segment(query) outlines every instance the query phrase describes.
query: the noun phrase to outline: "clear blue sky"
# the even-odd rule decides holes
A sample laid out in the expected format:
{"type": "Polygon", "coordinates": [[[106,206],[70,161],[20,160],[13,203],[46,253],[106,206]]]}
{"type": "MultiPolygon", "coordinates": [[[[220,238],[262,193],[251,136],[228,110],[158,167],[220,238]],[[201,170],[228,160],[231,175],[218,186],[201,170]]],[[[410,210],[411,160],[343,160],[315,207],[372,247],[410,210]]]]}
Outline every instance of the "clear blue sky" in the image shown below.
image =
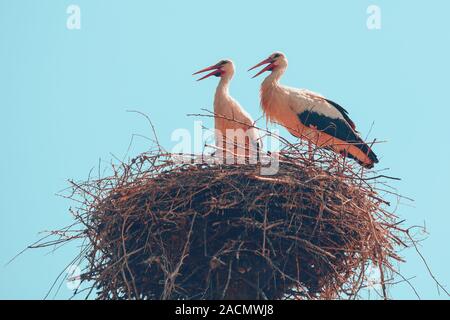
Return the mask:
{"type": "MultiPolygon", "coordinates": [[[[449,1],[366,0],[330,1],[198,1],[14,0],[0,0],[0,298],[43,298],[54,279],[76,253],[76,248],[70,246],[50,254],[47,249],[28,252],[6,267],[5,263],[25,246],[38,239],[38,232],[66,225],[72,221],[67,208],[72,204],[54,194],[67,186],[66,179],[84,179],[101,158],[106,164],[115,155],[124,156],[133,133],[150,135],[146,122],[138,115],[127,113],[126,109],[137,109],[151,116],[163,145],[171,147],[170,134],[176,128],[192,128],[193,119],[185,115],[211,106],[216,78],[196,84],[190,73],[224,58],[233,58],[238,69],[230,91],[256,119],[260,116],[258,92],[261,79],[250,79],[247,69],[275,50],[283,50],[291,63],[283,81],[287,85],[307,88],[321,93],[345,106],[363,134],[375,123],[371,137],[390,141],[376,147],[382,168],[390,168],[389,173],[404,179],[394,185],[401,193],[415,199],[415,203],[399,205],[397,213],[411,225],[426,223],[430,236],[423,244],[422,250],[437,277],[450,287],[449,213],[448,200],[450,189],[449,107],[450,42],[449,1]],[[382,13],[382,30],[368,30],[366,8],[372,4],[379,5],[382,13]],[[72,3],[81,7],[81,30],[68,30],[66,9],[72,3]]],[[[408,262],[400,267],[405,277],[416,277],[411,281],[423,298],[441,298],[419,257],[411,249],[403,253],[408,262]]],[[[401,284],[390,290],[394,298],[415,298],[408,285],[401,284]]],[[[134,155],[146,150],[148,141],[140,139],[129,153],[134,155]]],[[[63,285],[57,298],[66,298],[72,293],[63,285]]]]}

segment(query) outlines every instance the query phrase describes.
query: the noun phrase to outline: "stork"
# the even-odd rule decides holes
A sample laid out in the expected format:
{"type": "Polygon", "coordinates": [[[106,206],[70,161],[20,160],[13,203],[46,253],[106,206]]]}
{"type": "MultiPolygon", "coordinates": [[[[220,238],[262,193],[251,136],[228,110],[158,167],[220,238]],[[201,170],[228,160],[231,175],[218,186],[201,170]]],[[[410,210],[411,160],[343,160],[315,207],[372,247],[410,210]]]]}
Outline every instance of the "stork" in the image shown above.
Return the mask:
{"type": "Polygon", "coordinates": [[[261,106],[268,121],[280,124],[296,137],[301,138],[321,148],[330,149],[346,157],[353,159],[366,168],[373,168],[374,164],[378,162],[377,156],[362,139],[357,131],[354,123],[350,118],[347,111],[336,103],[318,94],[305,89],[292,88],[280,84],[279,80],[287,69],[288,61],[285,55],[280,52],[275,52],[266,59],[249,69],[249,71],[261,66],[267,65],[252,78],[254,78],[269,70],[271,74],[265,78],[261,86],[261,106]]]}
{"type": "Polygon", "coordinates": [[[220,61],[216,64],[194,73],[193,75],[210,71],[209,73],[197,80],[198,81],[205,79],[212,76],[220,77],[219,83],[216,89],[214,100],[214,104],[216,147],[223,150],[223,154],[229,156],[230,154],[239,155],[241,160],[244,154],[248,160],[250,154],[254,156],[259,150],[260,140],[258,131],[254,126],[254,122],[252,118],[235,99],[230,96],[229,91],[229,85],[235,71],[234,64],[231,60],[226,59],[220,61]]]}

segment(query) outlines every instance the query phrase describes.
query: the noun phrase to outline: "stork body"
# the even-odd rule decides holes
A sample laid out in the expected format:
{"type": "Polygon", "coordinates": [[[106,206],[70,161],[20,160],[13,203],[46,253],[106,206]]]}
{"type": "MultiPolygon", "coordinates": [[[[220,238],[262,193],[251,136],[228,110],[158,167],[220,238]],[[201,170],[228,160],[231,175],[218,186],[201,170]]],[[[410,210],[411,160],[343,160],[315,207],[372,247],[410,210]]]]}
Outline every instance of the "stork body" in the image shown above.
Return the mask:
{"type": "Polygon", "coordinates": [[[254,122],[252,118],[234,98],[229,93],[229,86],[234,73],[234,63],[230,60],[222,60],[217,64],[195,73],[196,74],[212,70],[212,72],[199,79],[199,81],[211,76],[221,77],[216,90],[214,98],[215,130],[215,136],[216,146],[220,149],[224,150],[228,157],[230,153],[239,156],[248,156],[251,154],[255,155],[258,150],[259,142],[259,136],[258,131],[254,126],[254,122]]]}
{"type": "Polygon", "coordinates": [[[287,68],[287,60],[283,53],[275,53],[251,69],[262,65],[269,64],[254,77],[266,71],[272,72],[263,82],[261,88],[261,105],[264,113],[269,121],[283,125],[292,135],[304,139],[318,147],[330,149],[355,160],[361,165],[370,169],[379,161],[371,149],[361,138],[353,122],[349,117],[347,111],[336,103],[308,90],[288,87],[280,84],[279,80],[287,68]]]}

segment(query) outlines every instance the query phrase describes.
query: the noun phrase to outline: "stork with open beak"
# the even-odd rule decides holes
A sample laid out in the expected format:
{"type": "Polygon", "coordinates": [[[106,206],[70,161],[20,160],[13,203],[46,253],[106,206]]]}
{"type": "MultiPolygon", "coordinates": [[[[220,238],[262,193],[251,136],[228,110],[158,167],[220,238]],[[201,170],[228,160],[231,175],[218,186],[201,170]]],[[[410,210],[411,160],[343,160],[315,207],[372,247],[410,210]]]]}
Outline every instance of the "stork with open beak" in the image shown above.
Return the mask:
{"type": "Polygon", "coordinates": [[[357,131],[354,123],[350,118],[347,111],[336,103],[318,94],[307,90],[288,87],[280,84],[279,80],[287,69],[288,61],[285,55],[280,52],[275,52],[266,59],[253,67],[249,71],[261,66],[266,65],[253,78],[258,76],[267,71],[272,73],[265,78],[261,86],[261,107],[268,120],[282,125],[294,136],[305,140],[319,147],[330,149],[346,157],[354,159],[363,167],[372,168],[378,161],[377,157],[371,149],[362,139],[357,131]]]}
{"type": "Polygon", "coordinates": [[[229,93],[229,85],[235,71],[234,65],[231,60],[222,60],[216,64],[201,70],[193,74],[194,75],[210,71],[209,73],[197,80],[198,81],[211,77],[212,76],[221,77],[215,93],[214,104],[215,124],[216,146],[220,149],[224,150],[224,154],[229,153],[236,155],[255,155],[259,151],[260,139],[258,131],[254,126],[254,122],[252,118],[235,99],[232,98],[229,93]]]}

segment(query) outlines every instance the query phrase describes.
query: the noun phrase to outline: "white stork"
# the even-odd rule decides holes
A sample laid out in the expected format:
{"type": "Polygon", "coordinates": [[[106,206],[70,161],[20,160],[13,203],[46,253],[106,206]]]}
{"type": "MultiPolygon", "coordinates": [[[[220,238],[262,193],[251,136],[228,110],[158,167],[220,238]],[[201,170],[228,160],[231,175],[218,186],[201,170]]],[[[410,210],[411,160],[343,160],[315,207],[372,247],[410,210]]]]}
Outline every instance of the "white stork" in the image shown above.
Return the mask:
{"type": "Polygon", "coordinates": [[[344,108],[320,95],[307,90],[288,87],[280,84],[279,80],[286,70],[289,62],[282,52],[275,52],[266,59],[250,69],[249,71],[266,64],[265,68],[258,72],[253,78],[258,76],[266,71],[271,71],[270,75],[266,77],[261,86],[261,105],[264,113],[269,121],[283,125],[294,136],[302,138],[319,147],[329,149],[355,160],[364,167],[371,168],[378,162],[377,157],[371,149],[362,139],[356,129],[355,125],[344,108]]]}
{"type": "Polygon", "coordinates": [[[219,83],[216,89],[214,102],[216,146],[220,149],[224,150],[224,154],[229,151],[235,155],[243,156],[256,155],[260,144],[260,140],[258,131],[254,126],[254,122],[251,117],[236,100],[231,97],[229,93],[229,85],[235,71],[234,65],[231,60],[222,60],[216,64],[201,70],[193,74],[194,75],[208,71],[212,71],[196,81],[199,81],[212,76],[220,77],[219,83]]]}

